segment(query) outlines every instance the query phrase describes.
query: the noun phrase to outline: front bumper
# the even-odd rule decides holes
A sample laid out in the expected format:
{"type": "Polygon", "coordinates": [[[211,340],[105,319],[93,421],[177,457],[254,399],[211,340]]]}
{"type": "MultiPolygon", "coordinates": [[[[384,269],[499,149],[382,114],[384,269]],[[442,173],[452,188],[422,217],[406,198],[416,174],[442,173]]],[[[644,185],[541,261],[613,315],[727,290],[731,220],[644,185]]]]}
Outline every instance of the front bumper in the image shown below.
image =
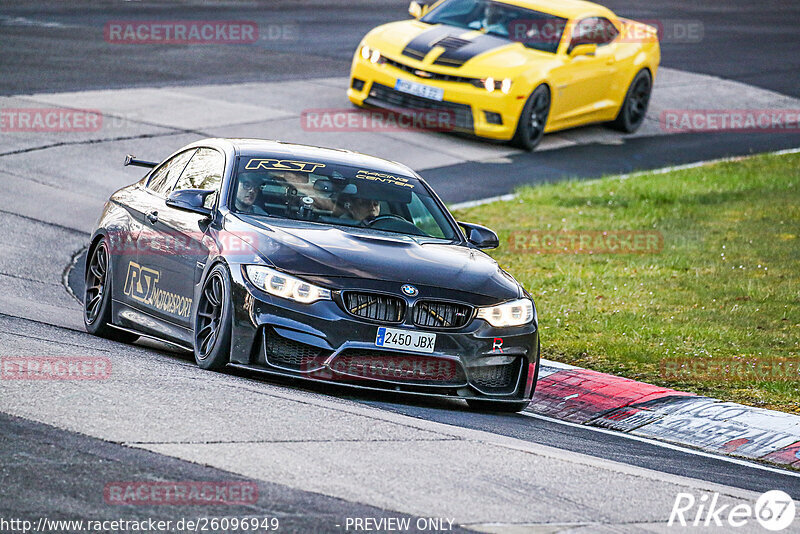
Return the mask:
{"type": "MultiPolygon", "coordinates": [[[[518,120],[527,97],[522,87],[513,87],[509,95],[497,90],[490,93],[482,88],[463,82],[433,80],[420,77],[388,63],[374,64],[356,54],[352,64],[350,84],[347,93],[351,102],[359,106],[370,106],[398,111],[429,109],[446,111],[456,117],[454,131],[472,134],[482,137],[500,140],[509,140],[514,136],[518,120]],[[398,78],[444,90],[443,100],[439,101],[407,94],[394,90],[398,78]],[[491,123],[488,114],[495,114],[500,117],[502,124],[491,123]]],[[[403,64],[410,65],[414,61],[403,57],[403,64]]],[[[430,66],[419,66],[423,70],[429,70],[430,66]]]]}
{"type": "Polygon", "coordinates": [[[392,328],[436,334],[434,352],[429,354],[414,353],[379,347],[375,343],[379,323],[352,316],[337,303],[337,293],[332,301],[321,301],[308,305],[300,304],[273,297],[252,286],[237,269],[231,269],[233,282],[233,326],[231,363],[273,374],[362,388],[466,399],[474,398],[513,402],[531,399],[539,357],[539,339],[536,324],[498,330],[482,320],[474,319],[463,328],[452,330],[419,328],[411,324],[385,325],[392,328]]]}

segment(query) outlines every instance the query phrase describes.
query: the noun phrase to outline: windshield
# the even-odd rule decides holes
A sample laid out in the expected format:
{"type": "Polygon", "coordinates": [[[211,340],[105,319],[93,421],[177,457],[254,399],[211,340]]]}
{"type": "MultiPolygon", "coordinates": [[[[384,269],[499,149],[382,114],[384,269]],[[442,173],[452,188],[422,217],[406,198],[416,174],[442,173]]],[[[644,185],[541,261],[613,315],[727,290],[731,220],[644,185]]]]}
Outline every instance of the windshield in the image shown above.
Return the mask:
{"type": "Polygon", "coordinates": [[[491,0],[446,0],[428,13],[420,20],[430,24],[444,24],[466,29],[480,30],[486,33],[522,43],[525,47],[552,53],[556,52],[568,19],[491,0]]]}
{"type": "Polygon", "coordinates": [[[422,184],[414,177],[389,174],[368,169],[316,161],[299,161],[258,156],[243,156],[238,159],[236,181],[231,209],[237,213],[316,222],[340,226],[368,228],[409,235],[449,239],[454,239],[456,234],[447,217],[422,184]]]}

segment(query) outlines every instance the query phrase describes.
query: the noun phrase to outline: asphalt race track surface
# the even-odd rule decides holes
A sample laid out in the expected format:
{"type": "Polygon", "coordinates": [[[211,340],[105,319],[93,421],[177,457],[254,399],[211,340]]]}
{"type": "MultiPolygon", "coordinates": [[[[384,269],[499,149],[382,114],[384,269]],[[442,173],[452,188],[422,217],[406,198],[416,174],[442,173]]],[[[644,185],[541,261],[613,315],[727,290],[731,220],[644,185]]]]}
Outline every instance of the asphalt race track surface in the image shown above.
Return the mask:
{"type": "MultiPolygon", "coordinates": [[[[169,352],[155,342],[128,346],[100,340],[83,332],[79,303],[65,291],[61,277],[70,274],[70,286],[80,294],[80,270],[65,269],[85,245],[90,228],[109,193],[140,176],[118,166],[121,154],[131,151],[160,157],[206,133],[238,131],[223,122],[210,129],[154,126],[144,121],[127,126],[119,140],[84,139],[62,146],[0,134],[0,226],[14,231],[0,232],[0,355],[102,355],[114,360],[113,380],[85,385],[3,383],[0,400],[0,517],[101,518],[234,516],[278,516],[285,531],[341,531],[344,518],[450,516],[473,530],[498,531],[487,520],[534,526],[568,525],[593,531],[661,531],[677,491],[718,491],[735,503],[769,489],[781,489],[800,499],[800,476],[525,415],[493,415],[468,412],[459,401],[426,401],[393,395],[356,394],[352,390],[272,381],[245,372],[207,373],[195,368],[190,357],[169,352]],[[259,502],[244,508],[106,506],[102,489],[110,482],[127,480],[253,481],[259,485],[259,502]],[[535,464],[535,469],[521,469],[512,462],[535,464]]],[[[338,92],[354,49],[366,30],[382,22],[405,17],[407,3],[401,0],[312,0],[237,4],[226,2],[0,2],[0,95],[25,95],[77,91],[326,79],[338,92]],[[109,46],[103,40],[103,25],[112,20],[189,19],[255,20],[267,37],[254,46],[109,46]],[[270,39],[269,28],[284,34],[270,39]]],[[[700,42],[663,42],[663,66],[732,80],[800,98],[800,60],[795,39],[800,3],[785,0],[708,2],[615,0],[606,3],[624,17],[658,21],[687,21],[703,29],[700,42]]],[[[609,144],[593,142],[538,152],[428,166],[421,172],[449,203],[506,194],[518,185],[623,172],[800,146],[797,134],[725,134],[637,137],[609,144]]],[[[459,138],[447,138],[436,146],[456,146],[459,138]]],[[[424,145],[408,157],[424,159],[424,145]]],[[[483,150],[477,142],[464,140],[471,150],[483,150]]]]}
{"type": "MultiPolygon", "coordinates": [[[[105,505],[103,498],[105,485],[140,480],[200,481],[212,484],[222,480],[232,483],[248,483],[257,486],[258,503],[224,507],[224,516],[219,508],[197,505],[181,507],[182,518],[221,517],[278,518],[281,531],[341,532],[347,517],[408,518],[414,526],[416,518],[334,498],[233,475],[227,472],[133,448],[120,446],[23,419],[0,414],[0,428],[4,429],[0,443],[0,457],[6,467],[2,474],[4,489],[0,510],[0,517],[42,516],[50,520],[116,520],[122,517],[132,520],[176,521],[180,519],[174,512],[174,506],[152,505],[105,505]]],[[[467,532],[455,526],[454,532],[467,532]]]]}
{"type": "MultiPolygon", "coordinates": [[[[96,89],[207,84],[337,77],[347,74],[353,50],[367,30],[382,22],[407,18],[407,3],[403,0],[301,0],[254,2],[237,5],[222,1],[200,2],[190,0],[166,2],[26,2],[0,1],[0,73],[0,95],[96,89]],[[107,22],[130,20],[172,20],[184,18],[204,20],[247,20],[259,23],[260,41],[254,45],[185,46],[109,45],[103,39],[103,27],[107,22]]],[[[706,2],[627,0],[612,0],[605,3],[619,15],[649,22],[667,32],[662,41],[662,66],[729,79],[800,98],[800,57],[797,53],[796,25],[800,18],[800,3],[788,0],[706,2]]],[[[565,177],[593,177],[609,173],[643,170],[713,158],[743,155],[799,145],[797,133],[772,133],[748,134],[682,134],[666,145],[660,137],[630,140],[615,148],[589,144],[546,157],[535,154],[517,154],[512,167],[495,168],[472,162],[425,171],[449,203],[510,193],[519,184],[539,183],[565,177]]]]}
{"type": "MultiPolygon", "coordinates": [[[[403,0],[300,0],[244,2],[239,5],[221,1],[120,2],[101,0],[15,2],[6,0],[0,1],[0,72],[5,73],[0,84],[0,94],[145,86],[240,82],[339,76],[348,71],[353,50],[366,32],[380,23],[407,18],[407,3],[403,0]],[[177,54],[172,46],[118,46],[109,51],[103,40],[103,26],[107,21],[126,20],[180,19],[211,20],[252,20],[262,28],[274,28],[272,37],[264,29],[256,54],[250,46],[182,47],[177,54]],[[288,26],[288,33],[277,32],[280,25],[288,26]]],[[[689,2],[685,0],[610,0],[603,3],[620,16],[657,23],[669,29],[676,23],[685,23],[687,36],[675,34],[662,44],[662,66],[728,78],[800,98],[800,57],[797,53],[796,25],[800,19],[800,4],[791,0],[689,2]]]]}

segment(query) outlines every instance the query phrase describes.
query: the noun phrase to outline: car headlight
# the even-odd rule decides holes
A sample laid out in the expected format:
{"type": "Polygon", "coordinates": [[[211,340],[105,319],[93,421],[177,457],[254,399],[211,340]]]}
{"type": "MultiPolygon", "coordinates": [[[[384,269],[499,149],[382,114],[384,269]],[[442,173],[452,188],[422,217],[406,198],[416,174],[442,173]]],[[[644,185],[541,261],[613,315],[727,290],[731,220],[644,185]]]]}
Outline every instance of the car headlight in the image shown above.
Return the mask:
{"type": "Polygon", "coordinates": [[[381,64],[385,62],[385,61],[378,49],[371,48],[367,45],[363,45],[360,51],[360,54],[363,59],[375,64],[381,64]]]}
{"type": "Polygon", "coordinates": [[[330,290],[319,287],[302,280],[270,268],[258,265],[247,265],[245,269],[249,280],[257,287],[272,295],[296,301],[302,303],[312,303],[319,300],[331,300],[330,290]]]}
{"type": "Polygon", "coordinates": [[[505,95],[510,92],[513,81],[509,78],[501,79],[495,79],[491,77],[480,79],[474,79],[472,82],[476,87],[483,88],[490,93],[496,90],[502,91],[505,95]]]}
{"type": "Polygon", "coordinates": [[[490,307],[479,308],[477,317],[486,321],[494,327],[504,327],[521,326],[529,323],[534,319],[535,313],[533,302],[530,299],[525,298],[490,307]]]}

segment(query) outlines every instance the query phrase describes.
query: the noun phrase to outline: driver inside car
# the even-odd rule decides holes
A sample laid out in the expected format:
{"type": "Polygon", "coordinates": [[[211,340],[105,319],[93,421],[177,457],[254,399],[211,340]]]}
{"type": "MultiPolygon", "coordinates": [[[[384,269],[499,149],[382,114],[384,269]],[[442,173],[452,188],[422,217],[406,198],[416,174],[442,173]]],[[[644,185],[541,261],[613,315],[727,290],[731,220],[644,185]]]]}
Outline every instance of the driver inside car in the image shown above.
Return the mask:
{"type": "Polygon", "coordinates": [[[497,35],[508,36],[508,31],[506,25],[502,23],[505,14],[501,8],[492,2],[488,2],[483,9],[483,18],[472,22],[468,26],[472,29],[483,30],[487,33],[491,33],[497,35]]]}
{"type": "Polygon", "coordinates": [[[363,225],[367,224],[377,217],[380,213],[381,208],[378,200],[373,199],[340,195],[337,204],[337,216],[359,221],[363,225]]]}
{"type": "Polygon", "coordinates": [[[235,200],[235,208],[240,213],[246,213],[260,215],[267,215],[267,212],[254,204],[258,198],[263,181],[257,174],[251,173],[242,173],[239,177],[235,200]]]}

